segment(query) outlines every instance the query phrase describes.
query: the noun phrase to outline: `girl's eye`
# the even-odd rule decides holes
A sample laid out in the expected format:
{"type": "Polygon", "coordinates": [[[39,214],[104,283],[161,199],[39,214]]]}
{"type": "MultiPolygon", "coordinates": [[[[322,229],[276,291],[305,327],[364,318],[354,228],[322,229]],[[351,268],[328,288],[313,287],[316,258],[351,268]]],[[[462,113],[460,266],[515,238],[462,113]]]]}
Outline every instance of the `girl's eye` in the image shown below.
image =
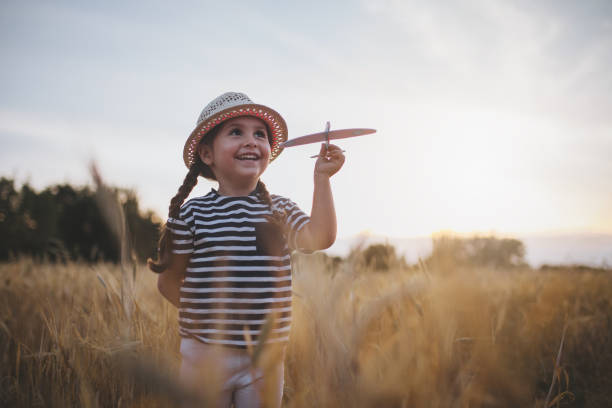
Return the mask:
{"type": "Polygon", "coordinates": [[[255,135],[257,138],[262,138],[267,139],[267,136],[265,132],[263,131],[257,131],[256,130],[255,135]]]}
{"type": "Polygon", "coordinates": [[[240,129],[236,128],[232,129],[229,133],[231,135],[241,135],[241,133],[240,129]]]}

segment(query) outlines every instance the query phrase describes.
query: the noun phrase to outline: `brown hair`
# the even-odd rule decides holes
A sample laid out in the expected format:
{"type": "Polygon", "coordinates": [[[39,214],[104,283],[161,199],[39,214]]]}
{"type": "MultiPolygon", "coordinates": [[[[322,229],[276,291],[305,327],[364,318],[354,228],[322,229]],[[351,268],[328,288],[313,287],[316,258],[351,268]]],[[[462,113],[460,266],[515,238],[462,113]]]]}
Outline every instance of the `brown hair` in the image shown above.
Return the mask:
{"type": "MultiPolygon", "coordinates": [[[[196,160],[190,168],[176,194],[171,200],[169,207],[168,218],[179,218],[180,214],[180,208],[195,186],[198,181],[198,176],[204,177],[210,180],[217,180],[211,168],[203,162],[198,156],[196,160]]],[[[153,261],[150,257],[147,261],[148,266],[154,273],[161,273],[165,271],[170,264],[172,253],[172,233],[166,223],[162,228],[158,246],[158,261],[153,261]]],[[[274,211],[270,195],[264,183],[260,179],[257,184],[256,191],[258,196],[263,202],[269,206],[272,213],[271,217],[266,217],[269,221],[279,225],[282,220],[282,214],[277,211],[274,211]]],[[[202,139],[201,144],[205,144],[211,146],[223,123],[220,123],[208,132],[202,139]]],[[[271,134],[268,125],[265,123],[267,133],[269,138],[271,134]]]]}

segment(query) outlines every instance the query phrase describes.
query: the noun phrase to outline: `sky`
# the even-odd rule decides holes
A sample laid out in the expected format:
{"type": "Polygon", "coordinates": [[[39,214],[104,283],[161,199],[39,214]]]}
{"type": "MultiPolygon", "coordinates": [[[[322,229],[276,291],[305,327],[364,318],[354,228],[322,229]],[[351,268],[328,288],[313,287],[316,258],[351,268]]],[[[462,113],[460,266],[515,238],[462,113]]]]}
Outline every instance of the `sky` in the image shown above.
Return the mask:
{"type": "MultiPolygon", "coordinates": [[[[168,204],[187,172],[182,160],[183,145],[204,105],[226,91],[239,91],[281,113],[288,124],[290,138],[323,130],[329,120],[333,129],[365,127],[378,129],[376,134],[337,142],[346,152],[346,164],[332,180],[340,239],[367,233],[391,237],[425,236],[440,231],[510,235],[558,233],[612,233],[612,1],[520,1],[478,0],[425,2],[381,0],[286,2],[231,2],[231,8],[218,1],[105,1],[5,1],[0,2],[0,175],[41,188],[56,183],[91,184],[88,164],[95,159],[107,183],[136,190],[142,207],[152,209],[165,219],[168,204]]],[[[287,196],[309,212],[313,187],[312,175],[317,145],[287,148],[262,176],[271,192],[287,196]]],[[[205,194],[214,185],[202,179],[191,196],[205,194]]]]}

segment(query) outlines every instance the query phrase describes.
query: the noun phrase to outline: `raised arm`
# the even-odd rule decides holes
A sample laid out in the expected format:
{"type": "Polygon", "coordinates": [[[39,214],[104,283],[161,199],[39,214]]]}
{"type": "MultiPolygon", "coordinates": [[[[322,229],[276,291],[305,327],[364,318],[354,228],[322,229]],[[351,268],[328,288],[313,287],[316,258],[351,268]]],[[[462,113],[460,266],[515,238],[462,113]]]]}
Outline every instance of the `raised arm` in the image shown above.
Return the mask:
{"type": "Polygon", "coordinates": [[[299,248],[307,250],[317,250],[329,248],[336,241],[337,224],[330,179],[344,164],[345,158],[340,147],[333,145],[329,145],[327,152],[324,143],[321,147],[320,153],[315,165],[314,176],[314,183],[313,202],[310,219],[310,222],[305,225],[298,235],[297,241],[299,248]]]}

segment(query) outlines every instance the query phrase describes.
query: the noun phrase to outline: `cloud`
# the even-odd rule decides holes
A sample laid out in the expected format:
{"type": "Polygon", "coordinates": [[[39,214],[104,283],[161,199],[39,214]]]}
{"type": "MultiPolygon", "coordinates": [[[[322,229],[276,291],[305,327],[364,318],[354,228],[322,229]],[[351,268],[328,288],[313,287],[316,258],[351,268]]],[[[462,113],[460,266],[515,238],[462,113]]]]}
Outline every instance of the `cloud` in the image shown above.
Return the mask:
{"type": "MultiPolygon", "coordinates": [[[[388,0],[363,2],[364,9],[383,27],[389,24],[412,54],[409,58],[398,58],[398,63],[405,65],[407,60],[430,67],[432,77],[443,81],[445,96],[456,98],[458,102],[481,104],[488,107],[492,103],[504,109],[520,110],[553,116],[560,115],[566,116],[567,120],[582,123],[594,122],[612,124],[612,117],[606,114],[612,104],[612,71],[608,70],[612,63],[612,26],[609,14],[598,14],[594,11],[577,13],[578,6],[570,6],[566,3],[535,7],[529,2],[485,1],[479,0],[455,2],[440,1],[426,2],[388,0]]],[[[402,48],[397,48],[397,53],[402,55],[402,48]]]]}

